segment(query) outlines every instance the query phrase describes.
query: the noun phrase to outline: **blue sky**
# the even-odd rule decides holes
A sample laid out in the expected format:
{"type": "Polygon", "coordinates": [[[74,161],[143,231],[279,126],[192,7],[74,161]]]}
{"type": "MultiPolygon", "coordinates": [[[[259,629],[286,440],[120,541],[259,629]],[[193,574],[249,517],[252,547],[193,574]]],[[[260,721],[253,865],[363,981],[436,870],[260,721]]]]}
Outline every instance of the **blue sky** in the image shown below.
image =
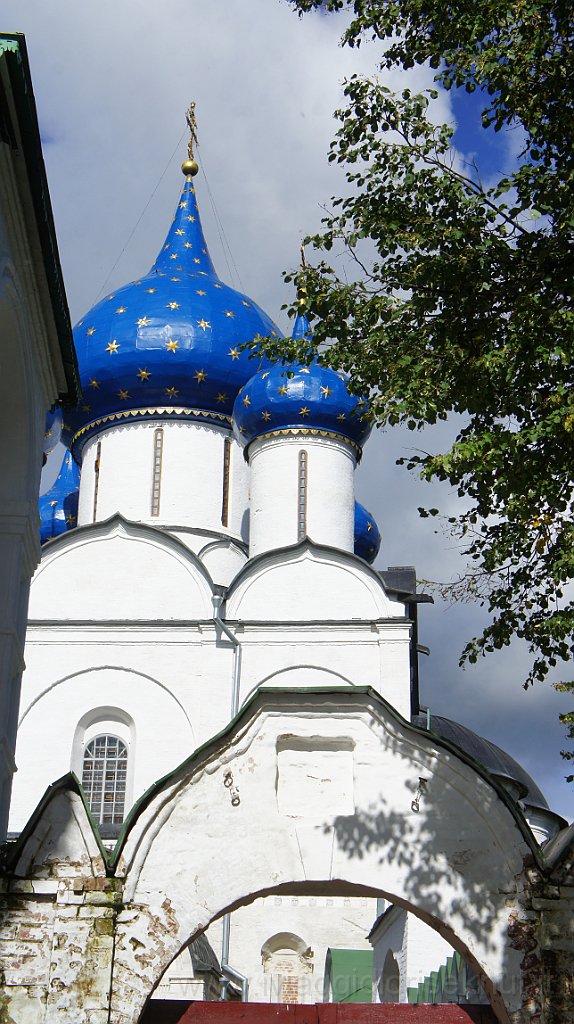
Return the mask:
{"type": "MultiPolygon", "coordinates": [[[[184,112],[191,99],[197,100],[201,168],[197,189],[211,254],[221,277],[248,293],[287,331],[290,327],[280,307],[292,298],[280,274],[297,263],[301,238],[318,227],[325,203],[343,187],[342,171],[327,163],[328,146],[336,128],[331,112],[342,102],[342,80],[354,71],[373,73],[378,50],[371,44],[349,52],[337,46],[343,18],[316,14],[299,20],[285,0],[169,0],[160,5],[144,0],[79,5],[76,0],[4,0],[2,29],[26,33],[67,294],[74,322],[96,301],[105,284],[108,290],[136,277],[151,266],[172,216],[181,182],[179,165],[184,155],[184,112]],[[233,261],[222,246],[211,194],[233,261]]],[[[565,734],[556,717],[570,705],[547,685],[525,692],[520,688],[527,660],[518,645],[461,673],[457,663],[464,640],[480,627],[482,613],[476,605],[451,606],[438,602],[421,610],[421,642],[431,647],[431,657],[422,664],[422,699],[436,711],[458,719],[509,750],[531,772],[557,811],[570,815],[572,789],[563,781],[568,768],[558,755],[565,734]]],[[[435,520],[420,520],[416,507],[436,505],[448,514],[455,512],[458,498],[446,487],[425,485],[394,463],[411,445],[446,445],[450,427],[440,427],[421,438],[397,429],[371,438],[357,476],[357,496],[377,518],[384,539],[377,566],[415,564],[420,577],[445,580],[465,568],[455,544],[438,530],[435,520]]],[[[440,95],[436,116],[456,122],[455,141],[466,159],[475,155],[485,177],[508,168],[517,151],[516,133],[484,134],[479,128],[479,93],[470,96],[440,95]]],[[[391,87],[430,88],[433,72],[417,70],[385,76],[391,87]]]]}

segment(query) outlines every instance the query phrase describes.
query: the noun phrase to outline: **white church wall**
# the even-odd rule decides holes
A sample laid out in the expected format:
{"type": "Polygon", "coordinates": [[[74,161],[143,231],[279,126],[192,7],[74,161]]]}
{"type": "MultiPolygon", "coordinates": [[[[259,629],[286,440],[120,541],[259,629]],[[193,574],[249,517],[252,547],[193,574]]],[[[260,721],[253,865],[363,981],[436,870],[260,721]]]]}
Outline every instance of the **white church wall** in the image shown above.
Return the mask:
{"type": "Polygon", "coordinates": [[[298,687],[360,685],[371,685],[406,718],[410,719],[410,658],[409,654],[410,628],[408,624],[343,624],[318,622],[314,625],[295,625],[283,624],[275,628],[250,625],[236,631],[242,645],[241,676],[241,702],[245,701],[258,686],[298,687]]]}
{"type": "Polygon", "coordinates": [[[374,620],[387,617],[402,618],[405,614],[405,604],[389,600],[376,573],[362,561],[345,555],[304,544],[287,550],[275,552],[251,562],[231,588],[227,602],[227,614],[230,619],[285,621],[374,620]]]}
{"type": "Polygon", "coordinates": [[[31,619],[51,619],[56,613],[59,619],[111,620],[118,619],[206,619],[212,616],[211,585],[207,572],[176,542],[167,535],[150,531],[117,519],[94,530],[77,533],[71,531],[48,547],[33,581],[29,613],[31,619]]]}
{"type": "MultiPolygon", "coordinates": [[[[323,895],[277,894],[258,899],[249,906],[240,908],[231,915],[230,940],[230,963],[249,978],[249,999],[257,1002],[288,1001],[314,1003],[323,1001],[323,982],[327,948],[370,948],[366,937],[372,925],[376,911],[376,900],[366,897],[323,895]],[[299,949],[293,949],[294,957],[269,957],[267,946],[278,946],[269,941],[282,934],[301,938],[303,956],[297,955],[299,949]],[[292,988],[290,1000],[283,999],[283,980],[292,988]]],[[[211,941],[212,931],[211,926],[206,935],[211,941]]],[[[283,950],[288,951],[290,947],[286,944],[283,950]]],[[[284,946],[279,938],[280,949],[284,946]]]]}
{"type": "Polygon", "coordinates": [[[130,751],[128,807],[154,782],[190,755],[198,745],[222,729],[230,715],[233,664],[231,646],[217,644],[214,626],[207,627],[114,627],[110,625],[83,627],[33,627],[29,632],[16,760],[18,767],[11,809],[10,831],[20,831],[49,783],[72,769],[81,776],[78,750],[81,722],[112,707],[133,721],[133,739],[130,751]]]}
{"type": "Polygon", "coordinates": [[[216,585],[229,586],[234,578],[241,570],[246,563],[247,559],[246,553],[232,542],[224,540],[210,542],[199,549],[198,556],[216,585]]]}
{"type": "Polygon", "coordinates": [[[407,998],[406,987],[406,947],[407,913],[402,908],[390,906],[384,917],[370,937],[373,948],[373,1002],[405,1002],[407,998]],[[395,985],[389,984],[388,960],[389,952],[397,968],[399,976],[398,990],[394,991],[395,985]]]}
{"type": "Polygon", "coordinates": [[[241,450],[227,428],[201,423],[158,419],[142,422],[123,423],[103,430],[87,442],[83,451],[78,520],[80,526],[105,520],[118,512],[127,519],[157,525],[187,526],[212,530],[246,539],[248,496],[248,470],[241,450]],[[226,438],[229,442],[229,489],[227,526],[222,523],[224,479],[224,455],[226,438]],[[162,430],[162,441],[157,474],[159,503],[157,515],[152,514],[152,497],[155,461],[158,454],[156,443],[156,430],[162,430]],[[96,463],[98,464],[96,501],[96,463]]]}
{"type": "Polygon", "coordinates": [[[300,538],[298,533],[300,500],[299,452],[307,452],[305,507],[306,535],[316,543],[352,551],[354,534],[354,478],[355,458],[349,446],[336,440],[304,436],[265,438],[252,442],[249,451],[251,474],[250,521],[250,558],[265,551],[295,543],[300,538]]]}

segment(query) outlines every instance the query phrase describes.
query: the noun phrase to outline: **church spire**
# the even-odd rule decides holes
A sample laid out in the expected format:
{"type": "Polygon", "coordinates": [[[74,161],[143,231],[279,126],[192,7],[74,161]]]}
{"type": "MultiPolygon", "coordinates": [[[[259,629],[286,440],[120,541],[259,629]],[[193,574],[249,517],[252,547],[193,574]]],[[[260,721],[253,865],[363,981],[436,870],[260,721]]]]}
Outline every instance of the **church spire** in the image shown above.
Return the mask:
{"type": "Polygon", "coordinates": [[[208,276],[218,280],[216,272],[208,251],[202,228],[193,182],[199,168],[194,156],[194,147],[197,147],[197,124],[195,112],[195,102],[192,102],[186,113],[186,119],[189,130],[188,157],[182,164],[182,172],[186,177],[174,218],[162,248],[150,271],[172,276],[179,272],[208,276]]]}

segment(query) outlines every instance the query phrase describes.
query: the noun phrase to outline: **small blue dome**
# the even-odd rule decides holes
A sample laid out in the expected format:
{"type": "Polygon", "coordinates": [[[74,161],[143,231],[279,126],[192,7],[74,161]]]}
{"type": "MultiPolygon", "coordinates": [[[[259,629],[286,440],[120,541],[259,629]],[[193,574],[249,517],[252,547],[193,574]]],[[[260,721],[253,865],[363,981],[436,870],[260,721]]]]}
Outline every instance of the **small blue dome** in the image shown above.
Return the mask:
{"type": "Polygon", "coordinates": [[[355,500],[354,527],[354,553],[371,564],[375,559],[379,551],[381,542],[381,534],[374,519],[363,505],[355,500]]]}
{"type": "Polygon", "coordinates": [[[41,526],[40,537],[42,544],[76,526],[79,491],[80,471],[70,451],[66,451],[60,470],[55,482],[49,490],[39,498],[39,510],[41,526]]]}
{"type": "Polygon", "coordinates": [[[59,442],[61,438],[63,421],[62,412],[60,406],[55,406],[53,409],[48,411],[46,415],[43,451],[46,456],[52,452],[59,442]]]}
{"type": "Polygon", "coordinates": [[[95,305],[74,328],[74,337],[84,397],[75,410],[66,412],[66,437],[80,447],[91,433],[115,421],[174,416],[199,419],[230,425],[230,414],[238,391],[258,366],[240,346],[258,335],[278,335],[275,324],[251,299],[221,282],[215,272],[203,235],[192,177],[186,177],[176,214],[158,258],[146,276],[119,289],[95,305]]]}
{"type": "MultiPolygon", "coordinates": [[[[290,432],[338,436],[351,442],[360,456],[361,450],[371,431],[371,426],[364,416],[365,402],[349,393],[344,376],[315,361],[309,366],[294,364],[278,363],[257,373],[240,391],[233,409],[233,418],[236,434],[241,443],[247,447],[255,438],[283,432],[290,432]]],[[[306,316],[299,315],[295,322],[293,337],[311,337],[306,316]]]]}

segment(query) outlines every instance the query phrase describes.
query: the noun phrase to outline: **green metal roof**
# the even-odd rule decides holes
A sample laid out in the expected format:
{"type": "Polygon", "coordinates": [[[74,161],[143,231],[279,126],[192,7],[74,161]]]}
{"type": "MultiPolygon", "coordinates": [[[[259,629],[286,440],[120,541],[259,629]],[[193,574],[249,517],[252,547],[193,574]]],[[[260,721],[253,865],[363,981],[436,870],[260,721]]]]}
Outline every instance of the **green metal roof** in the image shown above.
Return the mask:
{"type": "Polygon", "coordinates": [[[345,1002],[372,1003],[373,950],[353,949],[328,949],[326,958],[325,983],[325,995],[329,994],[333,1002],[345,1002]]]}

